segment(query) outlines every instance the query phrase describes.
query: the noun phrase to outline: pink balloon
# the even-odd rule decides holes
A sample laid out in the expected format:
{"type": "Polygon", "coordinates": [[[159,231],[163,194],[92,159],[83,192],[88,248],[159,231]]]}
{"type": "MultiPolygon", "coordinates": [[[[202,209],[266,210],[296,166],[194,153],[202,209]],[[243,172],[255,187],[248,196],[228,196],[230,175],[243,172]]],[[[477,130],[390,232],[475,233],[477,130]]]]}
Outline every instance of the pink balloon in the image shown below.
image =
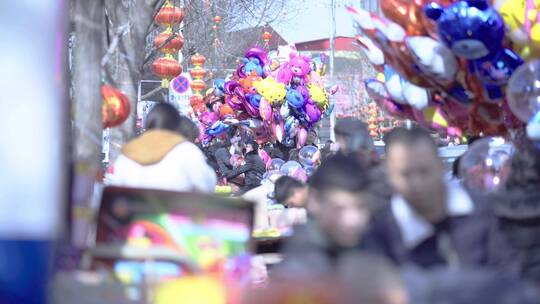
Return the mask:
{"type": "Polygon", "coordinates": [[[304,128],[299,128],[297,135],[297,148],[299,149],[304,146],[307,140],[307,135],[308,133],[306,129],[304,128]]]}
{"type": "Polygon", "coordinates": [[[270,121],[272,117],[272,108],[268,100],[264,98],[262,98],[260,102],[259,109],[260,116],[263,120],[264,121],[270,121]]]}

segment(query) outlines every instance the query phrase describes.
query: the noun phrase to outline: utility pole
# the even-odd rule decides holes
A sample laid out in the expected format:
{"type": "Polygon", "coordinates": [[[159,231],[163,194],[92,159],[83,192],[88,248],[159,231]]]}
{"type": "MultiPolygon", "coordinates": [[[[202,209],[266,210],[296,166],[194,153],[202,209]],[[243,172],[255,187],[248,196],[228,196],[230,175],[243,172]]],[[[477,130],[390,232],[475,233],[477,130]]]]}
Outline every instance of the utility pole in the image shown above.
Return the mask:
{"type": "MultiPolygon", "coordinates": [[[[334,77],[335,43],[336,30],[335,9],[335,0],[331,0],[331,8],[330,10],[331,14],[331,18],[330,22],[331,26],[330,41],[330,60],[329,64],[330,72],[330,83],[334,83],[334,77]]],[[[336,117],[335,114],[335,109],[330,116],[330,139],[335,142],[335,134],[334,130],[336,117]]],[[[329,98],[334,98],[333,96],[329,98]]]]}

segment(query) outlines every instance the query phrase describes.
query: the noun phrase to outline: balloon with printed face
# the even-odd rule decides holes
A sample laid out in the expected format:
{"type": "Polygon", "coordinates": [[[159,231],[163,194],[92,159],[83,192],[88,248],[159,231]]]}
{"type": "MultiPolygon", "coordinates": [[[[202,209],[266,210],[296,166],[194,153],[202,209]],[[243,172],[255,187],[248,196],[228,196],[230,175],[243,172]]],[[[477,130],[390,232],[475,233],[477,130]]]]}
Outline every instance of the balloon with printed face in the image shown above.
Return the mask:
{"type": "Polygon", "coordinates": [[[279,158],[276,158],[272,159],[267,167],[267,171],[279,171],[285,162],[285,161],[279,158]]]}

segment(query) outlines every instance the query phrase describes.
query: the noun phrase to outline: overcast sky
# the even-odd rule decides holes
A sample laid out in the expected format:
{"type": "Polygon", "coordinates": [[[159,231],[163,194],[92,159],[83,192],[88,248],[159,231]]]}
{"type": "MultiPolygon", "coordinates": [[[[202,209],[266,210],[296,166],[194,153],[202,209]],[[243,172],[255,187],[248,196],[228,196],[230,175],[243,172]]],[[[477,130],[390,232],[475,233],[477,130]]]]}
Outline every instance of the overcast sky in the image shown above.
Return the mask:
{"type": "MultiPolygon", "coordinates": [[[[294,43],[309,41],[327,38],[330,36],[331,27],[330,10],[330,0],[291,0],[291,5],[300,6],[299,14],[295,19],[289,22],[281,24],[274,24],[273,27],[288,41],[294,43]]],[[[376,4],[376,0],[359,0],[353,1],[335,0],[336,6],[336,36],[353,36],[354,32],[351,19],[345,8],[347,5],[360,6],[362,2],[366,3],[370,1],[376,4]]]]}

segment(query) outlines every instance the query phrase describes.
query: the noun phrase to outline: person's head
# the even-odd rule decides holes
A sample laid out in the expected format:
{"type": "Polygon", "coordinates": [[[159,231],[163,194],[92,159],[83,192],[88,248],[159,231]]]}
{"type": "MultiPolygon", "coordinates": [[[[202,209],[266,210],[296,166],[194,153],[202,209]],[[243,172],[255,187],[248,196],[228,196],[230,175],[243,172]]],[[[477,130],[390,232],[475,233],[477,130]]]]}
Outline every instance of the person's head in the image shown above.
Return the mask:
{"type": "Polygon", "coordinates": [[[395,267],[381,256],[355,252],[343,255],[339,260],[337,268],[337,276],[339,284],[343,289],[344,302],[349,303],[376,304],[405,304],[409,303],[405,285],[402,281],[399,273],[395,267]]]}
{"type": "Polygon", "coordinates": [[[438,155],[437,147],[430,134],[423,129],[416,127],[410,129],[398,128],[393,130],[385,137],[386,161],[389,181],[395,192],[403,196],[408,203],[420,214],[429,220],[438,220],[443,214],[445,210],[443,197],[445,193],[444,174],[444,166],[438,155]]]}
{"type": "Polygon", "coordinates": [[[281,176],[275,183],[274,198],[277,202],[289,207],[306,207],[308,192],[307,186],[301,182],[291,177],[287,176],[281,176]]]}
{"type": "Polygon", "coordinates": [[[146,130],[156,129],[160,129],[172,131],[177,132],[180,124],[181,117],[177,110],[171,105],[167,103],[158,103],[151,109],[146,118],[146,130]]]}
{"type": "Polygon", "coordinates": [[[199,136],[200,135],[200,131],[196,124],[192,122],[189,118],[184,116],[180,116],[178,131],[183,137],[192,142],[195,142],[196,140],[199,136]]]}
{"type": "Polygon", "coordinates": [[[370,162],[374,154],[374,144],[367,127],[367,124],[355,118],[346,118],[338,121],[334,129],[337,143],[340,153],[347,155],[353,155],[361,161],[365,161],[370,162]]]}
{"type": "Polygon", "coordinates": [[[339,154],[323,162],[316,172],[311,177],[309,183],[308,210],[331,241],[340,246],[351,247],[358,244],[367,227],[370,216],[370,206],[372,202],[372,196],[370,191],[371,183],[367,167],[362,165],[352,157],[339,154]]]}
{"type": "Polygon", "coordinates": [[[255,151],[257,151],[259,146],[256,141],[252,140],[250,140],[246,142],[245,147],[245,153],[249,153],[255,151]]]}

